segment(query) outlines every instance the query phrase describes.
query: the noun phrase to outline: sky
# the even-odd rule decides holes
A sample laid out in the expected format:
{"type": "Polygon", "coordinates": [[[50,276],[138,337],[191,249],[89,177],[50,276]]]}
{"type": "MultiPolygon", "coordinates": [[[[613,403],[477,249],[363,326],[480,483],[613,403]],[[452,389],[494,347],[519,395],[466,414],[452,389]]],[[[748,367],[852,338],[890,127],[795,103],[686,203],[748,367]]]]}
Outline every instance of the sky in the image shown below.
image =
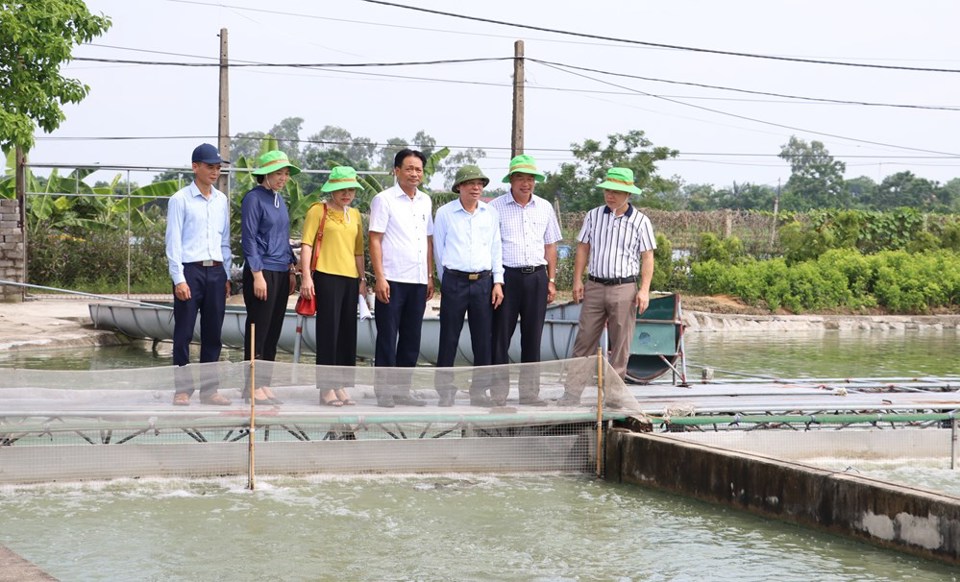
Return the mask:
{"type": "MultiPolygon", "coordinates": [[[[512,57],[514,40],[523,40],[527,59],[526,67],[525,148],[546,171],[572,160],[570,143],[641,129],[654,144],[679,150],[679,158],[659,163],[659,174],[691,184],[775,184],[790,177],[788,164],[776,157],[791,136],[823,142],[831,154],[847,164],[846,178],[867,176],[877,181],[903,170],[942,183],[960,175],[960,34],[960,4],[954,0],[776,0],[701,0],[483,1],[407,0],[400,5],[601,37],[590,38],[512,27],[355,0],[286,1],[88,0],[89,10],[111,17],[112,29],[93,42],[75,49],[74,58],[213,63],[219,55],[219,29],[227,28],[231,62],[320,64],[423,61],[512,57]],[[948,71],[924,71],[805,63],[717,54],[710,51],[948,71]],[[810,99],[887,104],[898,107],[816,102],[810,99]],[[662,48],[612,39],[699,49],[662,48]],[[741,92],[694,86],[713,85],[741,92]]],[[[412,138],[421,128],[454,151],[477,146],[488,152],[480,167],[496,182],[505,172],[510,156],[513,63],[501,61],[379,68],[233,68],[230,72],[230,133],[268,130],[285,117],[303,117],[303,140],[330,124],[380,143],[392,137],[412,138]]],[[[218,70],[214,67],[172,67],[73,60],[62,72],[90,86],[90,95],[79,104],[65,106],[66,120],[52,135],[40,134],[29,159],[34,164],[187,167],[192,148],[205,140],[215,144],[218,127],[218,70]]]]}

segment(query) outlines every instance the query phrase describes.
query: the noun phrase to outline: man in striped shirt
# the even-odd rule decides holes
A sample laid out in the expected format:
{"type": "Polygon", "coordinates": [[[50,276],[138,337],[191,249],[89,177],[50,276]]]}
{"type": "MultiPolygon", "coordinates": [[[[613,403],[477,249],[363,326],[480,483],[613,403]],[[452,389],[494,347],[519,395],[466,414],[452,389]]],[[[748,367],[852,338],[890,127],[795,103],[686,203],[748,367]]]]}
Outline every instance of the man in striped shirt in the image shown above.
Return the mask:
{"type": "MultiPolygon", "coordinates": [[[[509,364],[508,350],[519,319],[521,339],[521,363],[534,363],[540,361],[542,334],[547,305],[556,295],[557,242],[562,238],[555,212],[549,202],[533,193],[536,182],[542,182],[545,177],[538,171],[533,157],[521,154],[511,159],[509,172],[502,182],[510,184],[510,193],[500,196],[489,204],[499,213],[504,272],[503,303],[494,313],[493,326],[493,364],[509,364]]],[[[536,366],[522,366],[519,379],[519,402],[524,405],[543,406],[547,403],[539,398],[539,373],[536,366]]],[[[490,395],[497,405],[505,404],[509,389],[509,374],[501,374],[495,381],[490,395]]]]}
{"type": "MultiPolygon", "coordinates": [[[[594,355],[605,325],[608,332],[610,365],[620,377],[624,379],[637,315],[645,311],[649,304],[649,295],[654,266],[655,237],[650,219],[629,203],[630,195],[642,192],[634,184],[633,171],[626,168],[610,168],[606,180],[596,187],[603,190],[605,204],[587,212],[579,236],[574,265],[573,300],[578,303],[583,301],[573,353],[574,359],[594,355]],[[589,272],[586,284],[582,281],[585,266],[589,272]]],[[[558,403],[562,406],[578,406],[584,387],[586,376],[580,371],[569,373],[564,395],[558,403]]]]}

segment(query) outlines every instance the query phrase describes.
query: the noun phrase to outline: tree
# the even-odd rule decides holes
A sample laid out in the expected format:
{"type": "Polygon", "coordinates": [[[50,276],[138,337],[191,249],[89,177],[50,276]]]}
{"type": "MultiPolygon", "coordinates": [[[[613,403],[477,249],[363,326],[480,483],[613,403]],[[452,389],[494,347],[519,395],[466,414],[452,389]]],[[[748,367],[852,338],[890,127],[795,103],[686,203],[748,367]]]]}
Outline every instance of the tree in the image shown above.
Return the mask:
{"type": "Polygon", "coordinates": [[[907,207],[919,209],[930,210],[937,208],[941,205],[940,187],[938,183],[922,178],[917,177],[909,171],[905,171],[888,176],[877,186],[875,194],[871,201],[873,208],[880,210],[887,210],[900,207],[907,207]]]}
{"type": "Polygon", "coordinates": [[[79,103],[88,93],[90,88],[76,80],[63,77],[60,73],[61,65],[71,60],[73,47],[100,36],[112,25],[109,17],[92,15],[81,0],[32,0],[17,2],[4,2],[0,7],[0,105],[0,149],[11,149],[16,146],[29,150],[34,144],[34,123],[46,132],[53,132],[66,119],[61,107],[67,103],[79,103]]]}
{"type": "Polygon", "coordinates": [[[786,185],[783,200],[783,208],[787,210],[808,210],[814,208],[845,208],[849,206],[849,201],[844,184],[845,163],[834,159],[829,153],[822,142],[814,141],[808,143],[792,135],[787,145],[781,146],[780,158],[788,162],[791,168],[791,175],[786,185]]]}
{"type": "Polygon", "coordinates": [[[865,175],[845,181],[845,187],[852,206],[858,208],[866,208],[871,202],[875,195],[877,189],[877,185],[875,181],[865,175]]]}
{"type": "Polygon", "coordinates": [[[659,206],[657,199],[663,190],[675,188],[675,184],[656,175],[656,162],[678,156],[678,151],[663,147],[654,147],[642,130],[632,130],[626,134],[612,134],[607,137],[607,143],[604,147],[599,141],[588,139],[581,144],[571,144],[571,151],[578,162],[574,164],[563,163],[558,173],[547,172],[546,182],[537,189],[537,193],[551,199],[559,199],[565,211],[585,210],[602,204],[603,194],[594,187],[601,182],[610,167],[625,167],[633,170],[636,185],[644,190],[643,204],[659,206]]]}

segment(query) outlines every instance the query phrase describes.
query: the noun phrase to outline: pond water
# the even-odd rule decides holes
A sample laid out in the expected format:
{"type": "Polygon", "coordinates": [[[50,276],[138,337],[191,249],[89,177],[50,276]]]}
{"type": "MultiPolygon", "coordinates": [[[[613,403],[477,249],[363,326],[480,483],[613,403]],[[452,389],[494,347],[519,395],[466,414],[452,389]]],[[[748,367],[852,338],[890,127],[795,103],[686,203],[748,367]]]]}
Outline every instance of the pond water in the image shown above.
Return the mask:
{"type": "MultiPolygon", "coordinates": [[[[263,477],[254,493],[244,489],[244,479],[148,479],[87,483],[0,487],[0,542],[62,580],[769,580],[958,580],[957,570],[820,533],[641,488],[606,483],[587,477],[551,475],[414,477],[393,476],[339,478],[263,477]]],[[[743,374],[784,377],[957,376],[956,331],[772,334],[692,333],[685,336],[689,363],[743,374]]],[[[123,347],[9,354],[0,355],[0,366],[81,370],[165,365],[170,362],[169,344],[161,344],[155,353],[147,342],[123,347]]],[[[225,350],[225,359],[240,360],[243,354],[225,350]]]]}

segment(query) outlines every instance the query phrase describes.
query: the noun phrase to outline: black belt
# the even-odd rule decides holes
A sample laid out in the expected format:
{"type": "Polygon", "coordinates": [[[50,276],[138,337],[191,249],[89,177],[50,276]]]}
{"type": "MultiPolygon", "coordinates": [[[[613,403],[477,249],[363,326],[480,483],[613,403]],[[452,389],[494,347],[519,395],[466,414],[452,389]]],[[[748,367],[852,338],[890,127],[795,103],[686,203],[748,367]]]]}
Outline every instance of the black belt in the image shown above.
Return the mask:
{"type": "Polygon", "coordinates": [[[607,286],[619,285],[629,283],[635,283],[637,280],[637,276],[633,276],[618,278],[601,278],[590,275],[587,278],[591,281],[607,286]]]}
{"type": "Polygon", "coordinates": [[[445,267],[444,272],[445,275],[452,275],[459,278],[475,281],[490,277],[493,272],[489,270],[477,272],[467,272],[446,268],[445,267]]]}
{"type": "Polygon", "coordinates": [[[186,263],[183,264],[200,267],[218,267],[222,266],[222,261],[207,260],[205,261],[201,261],[186,263]]]}
{"type": "Polygon", "coordinates": [[[518,272],[524,274],[531,274],[545,269],[547,267],[544,265],[539,265],[535,266],[513,267],[503,266],[506,271],[518,272]]]}

